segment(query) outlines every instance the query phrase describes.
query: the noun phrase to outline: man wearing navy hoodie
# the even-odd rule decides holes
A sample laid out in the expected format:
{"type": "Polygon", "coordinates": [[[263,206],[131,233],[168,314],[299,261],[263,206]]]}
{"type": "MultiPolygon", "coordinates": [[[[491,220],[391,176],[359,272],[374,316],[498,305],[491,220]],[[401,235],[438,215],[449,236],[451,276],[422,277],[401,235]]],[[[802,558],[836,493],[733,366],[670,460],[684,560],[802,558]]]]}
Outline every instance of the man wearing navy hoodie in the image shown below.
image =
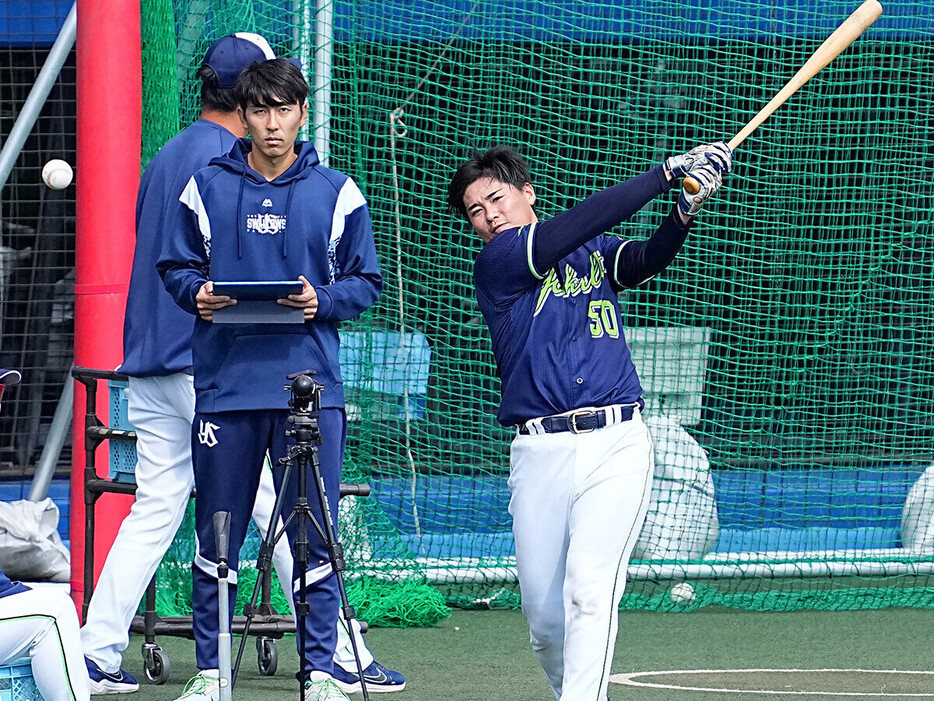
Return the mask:
{"type": "MultiPolygon", "coordinates": [[[[212,518],[216,511],[231,512],[230,561],[235,568],[267,449],[275,466],[287,449],[288,394],[282,390],[288,374],[311,369],[322,385],[319,422],[323,443],[317,451],[332,518],[336,516],[346,429],[342,383],[338,359],[338,322],[357,316],[377,300],[382,284],[366,200],[350,177],[322,166],[312,144],[295,140],[307,117],[308,86],[299,69],[289,60],[275,59],[251,65],[239,77],[236,88],[240,116],[251,139],[238,141],[229,153],[195,174],[183,191],[177,221],[171,225],[157,266],[167,289],[180,307],[197,316],[192,342],[196,413],[192,428],[192,449],[197,491],[196,526],[200,542],[193,569],[193,623],[200,674],[182,699],[216,699],[218,610],[217,569],[212,518]],[[213,293],[214,281],[265,281],[301,280],[302,291],[279,300],[279,304],[303,310],[303,323],[214,323],[214,313],[237,302],[213,293]]],[[[309,559],[305,595],[310,605],[300,675],[309,699],[322,701],[348,698],[332,678],[338,593],[330,560],[319,532],[309,523],[309,559]]],[[[285,508],[292,508],[296,495],[294,471],[285,508]]],[[[312,483],[308,501],[316,513],[317,500],[312,483]]],[[[294,543],[294,525],[288,539],[294,543]]]]}

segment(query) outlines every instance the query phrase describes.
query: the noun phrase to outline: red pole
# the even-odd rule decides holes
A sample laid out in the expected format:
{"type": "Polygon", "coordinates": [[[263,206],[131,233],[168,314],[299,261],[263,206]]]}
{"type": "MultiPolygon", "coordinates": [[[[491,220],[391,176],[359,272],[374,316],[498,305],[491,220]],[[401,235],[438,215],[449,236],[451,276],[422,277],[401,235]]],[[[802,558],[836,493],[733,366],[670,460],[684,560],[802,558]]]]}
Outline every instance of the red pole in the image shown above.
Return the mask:
{"type": "MultiPolygon", "coordinates": [[[[75,340],[75,365],[101,369],[114,369],[122,360],[122,330],[135,238],[135,203],[139,179],[141,150],[141,49],[139,0],[77,0],[77,112],[75,340]]],[[[80,603],[85,591],[83,563],[85,549],[84,444],[85,389],[79,382],[75,388],[70,523],[72,597],[80,603]]],[[[105,495],[97,502],[94,546],[96,578],[121,522],[133,502],[129,496],[105,495]]],[[[96,463],[98,476],[108,476],[107,443],[99,447],[96,463]]],[[[98,416],[108,424],[107,391],[103,385],[98,393],[98,416]]]]}

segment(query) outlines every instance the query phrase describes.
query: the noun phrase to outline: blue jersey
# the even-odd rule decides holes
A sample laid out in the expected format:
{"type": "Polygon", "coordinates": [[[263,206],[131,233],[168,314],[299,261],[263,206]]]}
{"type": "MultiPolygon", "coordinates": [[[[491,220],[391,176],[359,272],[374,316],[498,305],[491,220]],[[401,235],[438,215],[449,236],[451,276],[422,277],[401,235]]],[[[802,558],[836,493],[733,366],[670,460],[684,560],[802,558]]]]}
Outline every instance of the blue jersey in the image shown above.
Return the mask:
{"type": "Polygon", "coordinates": [[[501,232],[483,248],[475,263],[474,277],[479,306],[488,325],[502,384],[502,402],[497,418],[505,426],[585,407],[634,403],[641,399],[642,389],[624,337],[617,301],[618,290],[643,283],[668,266],[685,240],[689,227],[670,214],[649,240],[636,242],[603,235],[671,187],[660,167],[594,195],[553,219],[501,232]]]}
{"type": "Polygon", "coordinates": [[[228,155],[213,160],[210,166],[197,172],[183,191],[174,225],[170,227],[157,267],[168,291],[179,306],[196,316],[196,295],[207,279],[229,281],[296,280],[303,274],[318,294],[318,307],[313,320],[295,324],[217,324],[196,318],[192,340],[196,412],[207,413],[243,410],[286,409],[288,396],[282,389],[288,374],[310,369],[324,386],[320,405],[325,408],[344,407],[342,380],[338,359],[338,322],[355,317],[372,305],[380,294],[382,284],[368,208],[363,195],[350,177],[320,165],[313,145],[302,141],[296,145],[298,159],[274,181],[268,181],[248,165],[249,140],[238,140],[228,155]]]}
{"type": "Polygon", "coordinates": [[[155,268],[167,229],[166,215],[177,207],[179,198],[187,182],[196,171],[208,165],[213,158],[227,153],[236,141],[235,135],[219,124],[200,119],[167,142],[150,163],[141,177],[136,208],[136,245],[124,324],[124,360],[118,371],[134,377],[163,376],[183,371],[192,366],[191,341],[194,318],[178,307],[165,289],[155,268]]]}

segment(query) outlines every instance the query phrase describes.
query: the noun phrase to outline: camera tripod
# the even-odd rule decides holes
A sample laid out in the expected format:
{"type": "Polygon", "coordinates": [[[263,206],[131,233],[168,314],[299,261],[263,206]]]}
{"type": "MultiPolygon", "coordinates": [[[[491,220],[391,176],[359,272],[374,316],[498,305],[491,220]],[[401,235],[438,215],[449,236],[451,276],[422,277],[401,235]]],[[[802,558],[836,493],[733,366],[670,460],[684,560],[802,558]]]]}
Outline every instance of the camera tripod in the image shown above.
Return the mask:
{"type": "Polygon", "coordinates": [[[296,532],[293,545],[295,565],[300,574],[299,585],[299,600],[294,602],[300,662],[301,701],[305,701],[304,658],[307,633],[305,623],[309,610],[306,587],[309,553],[307,526],[308,520],[317,531],[325,544],[340,596],[341,611],[349,629],[349,635],[364,699],[369,700],[353,626],[355,611],[348,601],[343,574],[345,567],[343,548],[336,535],[319,462],[318,447],[323,441],[319,428],[318,415],[323,385],[311,377],[314,371],[306,371],[287,376],[292,381],[283,388],[290,393],[288,422],[291,427],[285,433],[296,441],[278,461],[285,469],[266,535],[260,546],[257,562],[257,580],[250,603],[245,608],[245,625],[235,664],[231,674],[231,688],[235,683],[250,627],[265,576],[271,566],[273,549],[291,522],[295,520],[296,532]],[[297,500],[281,530],[276,529],[281,514],[285,493],[293,468],[297,468],[297,500]],[[317,520],[308,504],[308,487],[309,469],[314,484],[322,523],[317,520]]]}

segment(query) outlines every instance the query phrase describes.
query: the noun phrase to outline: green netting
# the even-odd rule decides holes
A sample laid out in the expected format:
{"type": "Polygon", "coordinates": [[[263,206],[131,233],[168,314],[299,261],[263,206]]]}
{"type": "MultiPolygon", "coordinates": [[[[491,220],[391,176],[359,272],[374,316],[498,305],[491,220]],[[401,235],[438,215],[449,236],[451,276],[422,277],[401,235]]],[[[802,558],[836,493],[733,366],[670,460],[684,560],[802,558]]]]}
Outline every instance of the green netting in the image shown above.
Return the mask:
{"type": "Polygon", "coordinates": [[[175,22],[171,0],[154,0],[141,4],[141,31],[142,37],[141,64],[144,84],[146,89],[146,98],[143,103],[142,122],[143,139],[142,162],[144,168],[163,144],[180,130],[179,110],[181,106],[177,100],[179,81],[174,63],[165,59],[176,53],[176,37],[174,31],[165,31],[175,22]]]}
{"type": "MultiPolygon", "coordinates": [[[[934,295],[931,288],[934,188],[933,5],[893,0],[875,26],[766,122],[737,152],[735,172],[695,227],[681,255],[665,274],[620,298],[627,335],[643,379],[659,464],[652,508],[630,572],[629,607],[672,608],[669,587],[684,579],[697,584],[693,603],[780,609],[931,605],[933,475],[925,473],[934,452],[934,295]]],[[[316,66],[329,65],[313,98],[329,94],[330,164],[354,176],[369,199],[385,281],[383,297],[363,318],[344,326],[344,370],[351,418],[346,473],[371,484],[375,496],[346,504],[341,517],[354,591],[373,600],[371,585],[431,584],[453,605],[487,607],[519,605],[506,485],[510,432],[494,423],[499,391],[488,336],[473,296],[470,270],[480,242],[444,211],[444,189],[454,168],[476,148],[502,142],[518,146],[530,163],[543,217],[562,210],[593,191],[651,168],[668,154],[733,135],[759,110],[858,3],[751,0],[592,2],[365,0],[318,3],[333,21],[315,51],[315,5],[196,0],[175,3],[175,49],[167,44],[162,59],[180,78],[181,103],[165,98],[146,70],[146,110],[178,112],[184,125],[195,117],[194,68],[209,40],[242,28],[265,33],[280,54],[303,57],[310,79],[316,66]]],[[[660,198],[616,233],[638,239],[649,235],[671,204],[660,198]]],[[[145,30],[144,38],[172,34],[172,27],[145,30]]],[[[147,154],[164,136],[147,130],[147,154]]],[[[160,16],[144,0],[144,19],[160,16]]],[[[158,50],[147,45],[147,65],[158,50]]]]}

